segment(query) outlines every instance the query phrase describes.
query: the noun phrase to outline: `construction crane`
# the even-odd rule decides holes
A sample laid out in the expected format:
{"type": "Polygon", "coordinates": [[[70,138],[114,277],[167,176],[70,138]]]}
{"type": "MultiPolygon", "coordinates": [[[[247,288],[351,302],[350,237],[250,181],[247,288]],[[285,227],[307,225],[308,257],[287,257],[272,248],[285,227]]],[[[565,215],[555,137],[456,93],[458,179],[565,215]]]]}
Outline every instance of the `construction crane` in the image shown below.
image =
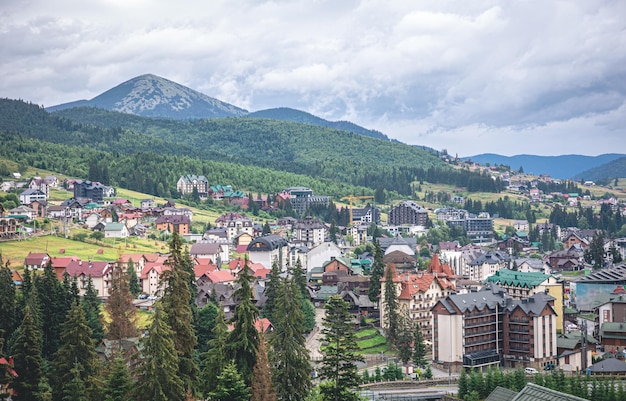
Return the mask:
{"type": "Polygon", "coordinates": [[[375,197],[373,196],[360,196],[348,195],[350,196],[342,197],[341,200],[349,200],[349,216],[350,218],[349,223],[352,224],[353,222],[353,200],[358,199],[372,199],[375,197]]]}

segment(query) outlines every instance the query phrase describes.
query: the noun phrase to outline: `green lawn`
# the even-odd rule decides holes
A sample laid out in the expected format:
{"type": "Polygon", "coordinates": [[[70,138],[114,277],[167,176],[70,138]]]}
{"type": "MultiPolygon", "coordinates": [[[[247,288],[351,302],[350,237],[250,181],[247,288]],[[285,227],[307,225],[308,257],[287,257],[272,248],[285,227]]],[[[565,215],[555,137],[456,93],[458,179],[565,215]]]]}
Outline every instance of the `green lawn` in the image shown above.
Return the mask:
{"type": "Polygon", "coordinates": [[[357,339],[370,336],[374,336],[374,335],[378,334],[378,330],[374,328],[370,328],[370,329],[359,330],[355,335],[355,336],[357,339]]]}
{"type": "Polygon", "coordinates": [[[130,238],[126,241],[122,239],[107,239],[97,244],[91,239],[86,243],[52,235],[36,237],[21,241],[14,241],[0,242],[0,251],[4,261],[9,260],[12,268],[20,268],[29,252],[40,253],[48,253],[51,257],[68,256],[75,256],[83,260],[104,261],[110,261],[117,260],[119,254],[130,253],[153,253],[158,251],[163,252],[168,250],[168,245],[164,242],[144,239],[130,238]]]}

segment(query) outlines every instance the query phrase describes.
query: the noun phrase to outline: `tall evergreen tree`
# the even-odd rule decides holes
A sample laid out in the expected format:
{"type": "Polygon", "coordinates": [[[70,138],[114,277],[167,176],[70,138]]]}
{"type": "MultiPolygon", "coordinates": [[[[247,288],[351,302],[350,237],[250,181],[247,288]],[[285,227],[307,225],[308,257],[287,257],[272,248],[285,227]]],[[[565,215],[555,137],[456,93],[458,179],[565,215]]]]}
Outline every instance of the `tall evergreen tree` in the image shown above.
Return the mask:
{"type": "Polygon", "coordinates": [[[14,378],[12,386],[17,393],[13,398],[17,401],[28,401],[35,400],[35,395],[43,375],[43,365],[42,348],[43,342],[41,329],[37,322],[38,316],[36,311],[32,311],[32,302],[26,305],[23,320],[16,333],[16,337],[12,347],[12,353],[14,360],[14,367],[18,376],[14,378]]]}
{"type": "Polygon", "coordinates": [[[304,315],[299,303],[294,301],[302,296],[294,278],[287,278],[281,288],[275,313],[274,331],[270,340],[272,347],[272,364],[275,368],[274,379],[278,400],[284,401],[301,400],[305,398],[311,389],[311,367],[309,361],[309,353],[306,347],[304,332],[304,315]]]}
{"type": "Polygon", "coordinates": [[[71,308],[68,314],[67,319],[62,326],[61,337],[61,346],[54,356],[55,380],[53,384],[55,399],[61,400],[65,392],[66,387],[75,379],[73,370],[78,364],[79,373],[80,378],[85,385],[91,385],[91,379],[98,372],[99,364],[97,358],[94,342],[92,338],[92,333],[85,316],[84,310],[79,303],[74,303],[71,308]]]}
{"type": "Polygon", "coordinates": [[[90,401],[90,400],[87,394],[86,384],[82,372],[82,367],[79,362],[75,362],[72,368],[70,369],[68,377],[69,381],[63,384],[62,390],[63,392],[62,397],[62,401],[90,401]]]}
{"type": "Polygon", "coordinates": [[[343,301],[340,296],[336,295],[329,298],[325,306],[326,312],[322,329],[323,341],[328,344],[323,350],[323,358],[320,370],[320,378],[328,382],[321,389],[324,400],[345,401],[358,400],[358,395],[351,392],[351,389],[359,384],[358,368],[356,363],[364,359],[357,353],[358,347],[355,337],[347,302],[343,301]]]}
{"type": "Polygon", "coordinates": [[[168,324],[168,319],[162,304],[156,303],[152,322],[148,329],[149,335],[141,339],[141,350],[138,356],[137,365],[135,373],[138,380],[134,396],[137,401],[185,401],[185,392],[184,381],[178,376],[179,362],[178,354],[174,342],[175,336],[168,324]]]}
{"type": "Polygon", "coordinates": [[[229,334],[227,345],[227,354],[230,359],[234,360],[241,375],[247,385],[251,385],[252,374],[252,370],[256,361],[256,357],[258,345],[258,334],[255,323],[259,315],[258,309],[253,302],[253,297],[252,288],[253,278],[247,260],[242,270],[239,274],[236,282],[239,286],[234,295],[239,301],[233,317],[234,328],[229,334]]]}
{"type": "MultiPolygon", "coordinates": [[[[61,340],[61,325],[65,320],[68,311],[66,302],[69,294],[64,290],[63,285],[59,282],[52,266],[52,262],[50,260],[44,268],[43,274],[39,276],[35,276],[35,284],[37,291],[41,313],[41,326],[43,330],[43,354],[44,358],[50,360],[59,348],[61,340]]],[[[72,369],[73,363],[67,366],[67,372],[72,369]]]]}
{"type": "Polygon", "coordinates": [[[196,329],[196,333],[198,342],[197,346],[197,350],[201,355],[209,349],[209,341],[213,339],[215,335],[214,330],[218,314],[219,306],[216,302],[209,302],[205,307],[199,310],[198,315],[198,321],[196,329]]]}
{"type": "Polygon", "coordinates": [[[98,296],[97,290],[95,288],[91,276],[89,276],[85,294],[82,299],[81,303],[85,311],[85,314],[89,325],[92,330],[93,339],[97,345],[104,338],[104,332],[102,320],[100,314],[100,310],[101,302],[98,296]]]}
{"type": "Polygon", "coordinates": [[[138,296],[141,292],[141,288],[139,284],[139,280],[132,258],[127,262],[127,272],[129,280],[129,289],[131,293],[134,297],[138,296]]]}
{"type": "Polygon", "coordinates": [[[138,330],[136,324],[137,318],[135,306],[133,304],[133,297],[129,289],[128,276],[123,268],[118,265],[114,265],[112,273],[111,286],[108,297],[105,304],[105,309],[109,316],[109,320],[106,326],[107,337],[110,340],[120,341],[124,339],[138,336],[138,330]]]}
{"type": "Polygon", "coordinates": [[[4,265],[1,252],[0,252],[0,340],[3,339],[5,344],[7,343],[17,325],[16,300],[16,292],[14,283],[12,278],[12,274],[8,262],[4,265]]]}
{"type": "Polygon", "coordinates": [[[398,331],[396,345],[400,359],[405,365],[411,360],[413,352],[414,338],[414,324],[411,319],[408,310],[404,309],[399,315],[398,320],[398,331]]]}
{"type": "Polygon", "coordinates": [[[272,370],[269,363],[268,355],[265,338],[261,332],[259,340],[259,344],[256,363],[253,370],[253,381],[251,391],[251,396],[250,401],[277,401],[276,392],[272,380],[272,370]]]}
{"type": "Polygon", "coordinates": [[[369,291],[368,295],[371,302],[378,303],[381,290],[381,280],[384,274],[383,252],[378,241],[376,241],[374,251],[374,262],[371,269],[370,276],[370,284],[369,291]]]}
{"type": "Polygon", "coordinates": [[[193,276],[189,271],[189,260],[182,248],[182,242],[178,233],[174,232],[169,244],[170,254],[166,262],[170,269],[163,274],[166,285],[162,299],[163,306],[168,312],[168,324],[174,334],[174,340],[179,359],[179,365],[178,374],[183,380],[185,388],[195,389],[198,372],[198,368],[193,356],[197,341],[194,328],[194,318],[191,306],[191,297],[190,282],[193,276]]]}
{"type": "Polygon", "coordinates": [[[419,323],[414,323],[413,340],[413,352],[412,359],[415,366],[423,367],[426,365],[426,361],[425,357],[427,352],[423,334],[422,335],[421,329],[419,323]]]}
{"type": "Polygon", "coordinates": [[[273,321],[273,314],[277,300],[278,295],[283,282],[281,279],[281,270],[279,265],[276,259],[272,264],[271,270],[270,271],[269,278],[266,282],[265,293],[266,301],[263,307],[262,315],[267,318],[271,321],[273,321]]]}
{"type": "Polygon", "coordinates": [[[126,360],[120,355],[113,360],[111,368],[106,378],[104,389],[104,401],[125,401],[130,399],[130,393],[133,387],[134,382],[130,374],[126,360]]]}
{"type": "Polygon", "coordinates": [[[201,386],[201,390],[206,397],[217,385],[217,378],[227,364],[228,360],[226,356],[226,352],[228,337],[228,327],[225,320],[223,308],[218,308],[218,313],[215,322],[215,327],[213,331],[213,338],[209,340],[208,349],[201,357],[202,361],[201,386]]]}
{"type": "Polygon", "coordinates": [[[248,401],[250,398],[250,392],[241,375],[236,367],[235,363],[231,361],[223,370],[217,378],[217,386],[210,394],[210,401],[248,401]]]}
{"type": "Polygon", "coordinates": [[[398,303],[395,282],[394,284],[395,274],[395,268],[390,264],[385,271],[385,290],[383,302],[384,320],[384,326],[386,330],[388,339],[392,344],[396,344],[398,333],[398,303]]]}

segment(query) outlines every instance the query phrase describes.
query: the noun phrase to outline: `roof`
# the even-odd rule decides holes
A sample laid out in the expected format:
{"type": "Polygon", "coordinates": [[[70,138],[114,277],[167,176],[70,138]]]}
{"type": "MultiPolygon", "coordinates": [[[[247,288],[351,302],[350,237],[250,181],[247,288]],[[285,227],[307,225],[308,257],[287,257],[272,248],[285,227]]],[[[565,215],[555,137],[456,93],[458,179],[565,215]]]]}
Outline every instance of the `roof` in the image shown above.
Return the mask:
{"type": "Polygon", "coordinates": [[[184,215],[162,215],[164,216],[160,216],[156,219],[155,224],[189,224],[190,220],[188,216],[184,215]]]}
{"type": "Polygon", "coordinates": [[[112,268],[112,264],[108,262],[84,262],[80,260],[74,260],[69,263],[64,271],[72,277],[76,277],[82,275],[94,277],[102,277],[106,275],[112,268]]]}
{"type": "Polygon", "coordinates": [[[615,358],[608,358],[594,364],[589,368],[591,372],[596,373],[611,373],[626,372],[626,362],[624,362],[615,358]]]}
{"type": "Polygon", "coordinates": [[[28,252],[30,253],[26,256],[24,264],[27,265],[38,265],[42,264],[44,260],[49,259],[49,255],[46,253],[36,253],[28,252]]]}
{"type": "Polygon", "coordinates": [[[207,277],[210,281],[214,283],[225,282],[230,282],[235,281],[235,277],[232,275],[230,271],[226,270],[215,270],[209,273],[208,272],[207,277]]]}
{"type": "Polygon", "coordinates": [[[125,224],[123,223],[107,223],[104,229],[106,231],[121,231],[124,227],[125,229],[125,224]]]}
{"type": "Polygon", "coordinates": [[[511,401],[518,393],[512,390],[503,387],[497,386],[485,400],[486,401],[511,401]]]}
{"type": "Polygon", "coordinates": [[[283,238],[277,235],[272,234],[256,238],[248,244],[247,251],[250,252],[263,252],[272,251],[282,247],[288,246],[288,242],[283,238]]]}
{"type": "Polygon", "coordinates": [[[498,271],[493,275],[487,278],[487,282],[493,282],[508,286],[531,288],[534,288],[540,285],[550,278],[552,276],[538,272],[522,272],[510,270],[505,268],[498,271]]]}
{"type": "Polygon", "coordinates": [[[211,272],[216,270],[219,268],[215,265],[211,264],[199,264],[194,266],[194,275],[197,279],[203,275],[207,275],[211,272]]]}
{"type": "Polygon", "coordinates": [[[196,243],[192,245],[189,251],[189,255],[214,255],[220,253],[220,249],[221,245],[217,243],[199,242],[201,243],[196,243]]]}
{"type": "Polygon", "coordinates": [[[572,395],[564,393],[534,384],[535,383],[527,383],[526,386],[510,401],[586,401],[585,399],[572,395]]]}

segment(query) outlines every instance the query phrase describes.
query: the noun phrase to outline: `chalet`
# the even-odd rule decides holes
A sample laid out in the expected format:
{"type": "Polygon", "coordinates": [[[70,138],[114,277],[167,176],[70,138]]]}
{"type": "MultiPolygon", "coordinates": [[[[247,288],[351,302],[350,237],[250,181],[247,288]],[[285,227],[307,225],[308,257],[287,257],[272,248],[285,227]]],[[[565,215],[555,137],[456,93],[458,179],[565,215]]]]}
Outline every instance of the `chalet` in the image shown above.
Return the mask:
{"type": "Polygon", "coordinates": [[[38,189],[28,189],[19,194],[19,199],[22,205],[27,205],[35,201],[46,201],[47,197],[45,193],[38,189]]]}
{"type": "Polygon", "coordinates": [[[159,296],[163,294],[164,285],[161,281],[163,273],[171,269],[165,264],[167,257],[159,257],[156,261],[150,262],[146,262],[144,268],[143,268],[139,277],[143,293],[152,296],[159,296]]]}
{"type": "Polygon", "coordinates": [[[203,242],[192,244],[190,251],[189,252],[190,256],[198,258],[208,258],[210,259],[219,265],[223,255],[221,245],[217,243],[203,242]]]}
{"type": "Polygon", "coordinates": [[[268,268],[270,268],[274,262],[278,263],[282,270],[287,268],[289,248],[288,242],[283,237],[271,234],[256,238],[248,245],[247,249],[250,259],[254,263],[259,263],[268,268]]]}
{"type": "Polygon", "coordinates": [[[91,212],[84,220],[85,225],[91,229],[93,229],[96,225],[104,220],[99,212],[91,212]]]}
{"type": "Polygon", "coordinates": [[[177,183],[177,191],[182,195],[192,194],[196,192],[200,198],[206,198],[209,193],[209,185],[208,180],[205,176],[201,175],[197,176],[198,175],[188,174],[180,177],[177,183]]]}
{"type": "Polygon", "coordinates": [[[164,215],[159,217],[155,220],[156,229],[160,231],[167,231],[171,233],[176,231],[179,234],[186,234],[190,232],[190,220],[187,216],[183,215],[164,215]]]}
{"type": "Polygon", "coordinates": [[[85,198],[93,201],[99,203],[103,202],[104,194],[104,187],[101,183],[97,182],[93,182],[88,180],[85,181],[81,180],[76,180],[73,187],[74,193],[74,198],[85,198]]]}
{"type": "Polygon", "coordinates": [[[127,226],[123,223],[108,223],[104,228],[105,238],[127,238],[129,235],[129,231],[127,226]]]}
{"type": "Polygon", "coordinates": [[[59,281],[62,281],[67,268],[71,263],[79,261],[78,257],[72,256],[66,257],[52,257],[52,266],[59,281]]]}
{"type": "Polygon", "coordinates": [[[24,216],[28,221],[37,217],[37,211],[31,208],[24,205],[22,205],[15,208],[8,210],[8,216],[24,216]]]}
{"type": "Polygon", "coordinates": [[[71,277],[77,279],[80,295],[84,295],[88,286],[89,277],[91,279],[92,283],[97,292],[99,297],[108,298],[113,271],[114,263],[112,262],[95,262],[97,261],[84,262],[80,260],[75,260],[69,263],[65,271],[71,277]]]}
{"type": "Polygon", "coordinates": [[[50,256],[46,253],[37,253],[29,252],[24,261],[24,268],[30,270],[42,270],[50,260],[50,256]]]}

